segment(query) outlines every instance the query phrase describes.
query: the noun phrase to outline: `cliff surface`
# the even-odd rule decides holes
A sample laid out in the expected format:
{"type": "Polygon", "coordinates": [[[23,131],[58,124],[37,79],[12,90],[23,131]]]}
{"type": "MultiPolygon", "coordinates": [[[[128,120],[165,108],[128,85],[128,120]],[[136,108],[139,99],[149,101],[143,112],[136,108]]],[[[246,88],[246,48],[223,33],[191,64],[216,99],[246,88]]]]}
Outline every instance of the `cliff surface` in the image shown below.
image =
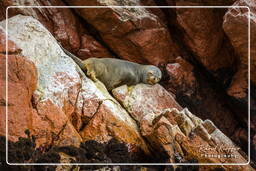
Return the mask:
{"type": "MultiPolygon", "coordinates": [[[[61,0],[48,1],[34,0],[24,1],[2,0],[0,10],[0,55],[1,61],[0,86],[1,90],[0,99],[0,142],[1,148],[5,149],[5,138],[8,142],[8,162],[13,163],[206,163],[242,163],[236,166],[227,165],[197,166],[161,166],[157,167],[133,166],[48,166],[53,170],[94,170],[98,169],[127,170],[177,170],[181,169],[198,170],[254,170],[256,157],[256,105],[255,100],[256,36],[256,4],[253,0],[221,1],[190,1],[168,0],[162,1],[146,0],[93,0],[89,1],[61,0]],[[163,77],[160,83],[153,85],[139,84],[132,86],[123,85],[109,92],[100,81],[92,81],[61,48],[57,42],[61,42],[64,47],[82,59],[93,57],[103,57],[118,58],[143,64],[152,64],[162,69],[163,77]],[[169,9],[151,8],[78,8],[74,9],[62,8],[9,8],[8,13],[8,26],[6,31],[5,8],[10,5],[97,6],[122,5],[133,6],[150,5],[192,6],[219,5],[248,6],[251,11],[250,15],[247,8],[199,8],[173,8],[169,9]],[[250,25],[250,102],[248,98],[248,20],[250,25]],[[241,165],[248,162],[248,138],[251,141],[250,165],[241,165]],[[251,120],[248,121],[248,101],[250,105],[251,120]],[[248,137],[248,128],[252,132],[248,137]]],[[[39,170],[37,166],[8,166],[4,164],[0,167],[16,170],[39,170]]],[[[1,162],[5,160],[5,150],[1,150],[1,162]]]]}

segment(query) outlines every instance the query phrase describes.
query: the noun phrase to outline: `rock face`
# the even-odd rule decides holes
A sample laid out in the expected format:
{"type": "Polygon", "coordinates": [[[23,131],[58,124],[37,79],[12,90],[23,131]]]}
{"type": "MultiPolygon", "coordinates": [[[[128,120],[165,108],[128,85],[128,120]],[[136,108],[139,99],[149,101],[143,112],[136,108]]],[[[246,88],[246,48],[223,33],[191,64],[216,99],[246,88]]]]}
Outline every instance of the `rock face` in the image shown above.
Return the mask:
{"type": "Polygon", "coordinates": [[[1,70],[1,81],[0,85],[1,89],[1,98],[0,96],[1,104],[1,125],[0,134],[5,136],[6,108],[7,105],[8,109],[8,113],[12,113],[8,117],[9,134],[8,138],[13,141],[17,141],[19,136],[20,137],[26,136],[24,132],[30,125],[29,120],[33,112],[31,101],[32,95],[36,87],[37,78],[37,74],[35,66],[33,63],[20,55],[19,54],[20,50],[12,41],[8,41],[8,53],[13,54],[8,56],[8,75],[8,92],[10,92],[8,98],[8,103],[5,95],[6,91],[6,61],[7,63],[5,52],[5,34],[2,28],[0,30],[0,53],[1,62],[0,66],[1,70]]]}
{"type": "MultiPolygon", "coordinates": [[[[228,10],[224,17],[223,27],[231,42],[235,50],[239,57],[239,63],[238,70],[236,74],[233,78],[232,83],[228,90],[228,94],[236,98],[241,99],[247,97],[248,81],[248,53],[249,44],[248,39],[249,18],[248,13],[248,8],[233,8],[228,10]],[[238,25],[242,27],[237,28],[238,25]]],[[[233,4],[235,6],[248,6],[251,12],[250,15],[250,39],[251,45],[250,50],[251,70],[251,79],[253,84],[256,84],[256,72],[255,74],[256,66],[256,9],[256,5],[255,1],[240,0],[233,4]]]]}
{"type": "Polygon", "coordinates": [[[84,34],[81,39],[81,48],[77,51],[77,55],[80,59],[84,60],[91,57],[102,58],[102,57],[107,58],[105,57],[111,58],[113,57],[108,50],[104,47],[97,41],[91,36],[86,34],[84,34]]]}
{"type": "MultiPolygon", "coordinates": [[[[90,36],[86,28],[82,26],[82,25],[78,18],[73,14],[71,9],[67,8],[8,8],[8,17],[11,17],[20,14],[33,17],[41,22],[54,36],[58,41],[62,43],[64,47],[76,54],[83,59],[90,57],[94,57],[103,56],[110,57],[112,56],[107,49],[103,47],[100,43],[90,36]]],[[[33,6],[65,6],[64,2],[60,0],[43,1],[39,0],[4,0],[0,2],[0,10],[2,14],[1,20],[5,19],[5,11],[8,6],[24,6],[28,5],[33,6]]]]}
{"type": "MultiPolygon", "coordinates": [[[[229,38],[232,44],[239,59],[238,65],[238,69],[232,80],[231,84],[227,90],[227,93],[236,100],[236,104],[248,106],[248,96],[250,96],[250,100],[251,120],[250,128],[252,132],[251,137],[252,147],[252,153],[255,153],[255,146],[254,138],[256,134],[256,103],[255,96],[256,74],[256,2],[247,0],[237,0],[232,6],[247,6],[250,10],[250,15],[247,8],[235,8],[229,9],[226,13],[224,17],[223,28],[225,32],[229,38]],[[248,95],[248,82],[249,74],[248,76],[249,43],[248,35],[249,31],[249,21],[250,23],[250,77],[251,85],[250,89],[251,93],[248,95]]],[[[248,119],[247,113],[246,115],[239,115],[239,118],[246,120],[248,119]]],[[[253,157],[255,161],[255,156],[253,156],[253,157]]]]}
{"type": "MultiPolygon", "coordinates": [[[[224,14],[224,9],[204,8],[176,8],[177,18],[177,22],[178,26],[184,32],[183,37],[183,42],[187,48],[193,55],[195,59],[199,62],[218,79],[223,79],[223,74],[219,72],[225,69],[231,69],[235,59],[229,52],[229,50],[227,47],[227,42],[225,41],[224,32],[222,28],[222,17],[224,14]]],[[[205,2],[180,1],[176,1],[176,6],[204,6],[205,2]]]]}
{"type": "MultiPolygon", "coordinates": [[[[138,8],[134,9],[128,8],[112,8],[89,8],[88,9],[84,8],[76,9],[80,16],[81,16],[98,31],[102,39],[112,50],[116,54],[120,57],[127,60],[134,61],[140,63],[148,63],[156,65],[166,63],[177,55],[176,51],[173,47],[173,42],[169,34],[167,29],[160,21],[158,17],[150,13],[143,8],[138,8]]],[[[116,0],[110,1],[106,0],[102,1],[98,0],[86,1],[78,0],[67,0],[69,5],[84,6],[92,6],[123,5],[139,5],[139,0],[121,1],[116,0]]]]}
{"type": "MultiPolygon", "coordinates": [[[[167,155],[167,162],[173,162],[177,161],[179,157],[183,159],[189,159],[191,156],[199,162],[212,162],[219,163],[225,161],[218,158],[208,158],[203,155],[216,154],[219,147],[225,144],[234,148],[239,148],[214,125],[211,121],[207,120],[203,121],[191,113],[186,109],[181,110],[181,108],[175,101],[173,96],[168,93],[168,92],[158,85],[150,86],[140,84],[133,87],[122,86],[113,90],[113,95],[121,102],[124,107],[140,125],[140,129],[142,134],[155,149],[162,155],[167,155]],[[204,150],[212,147],[214,150],[205,151],[204,150]]],[[[246,160],[241,152],[237,151],[232,153],[238,157],[235,159],[225,159],[226,162],[246,162],[246,160]]],[[[251,167],[244,167],[236,168],[239,170],[247,169],[252,171],[251,167]]],[[[227,154],[223,151],[220,155],[225,155],[227,154]]],[[[228,169],[229,167],[224,166],[222,167],[228,169]]]]}
{"type": "Polygon", "coordinates": [[[201,1],[181,0],[166,0],[162,1],[150,0],[92,0],[88,1],[76,0],[55,0],[51,1],[33,0],[1,0],[0,5],[0,20],[4,20],[5,10],[8,5],[89,5],[100,5],[105,8],[84,8],[72,9],[50,8],[9,8],[8,36],[8,60],[5,55],[5,21],[0,22],[0,91],[0,162],[9,169],[3,169],[1,163],[0,170],[36,170],[37,166],[15,167],[5,165],[4,148],[7,137],[11,162],[74,162],[91,163],[104,162],[167,163],[248,163],[248,138],[251,138],[251,165],[231,166],[226,165],[212,166],[183,166],[135,167],[62,166],[47,168],[51,170],[105,170],[176,170],[253,170],[254,164],[256,122],[255,111],[255,47],[255,2],[248,0],[209,0],[201,1]],[[141,84],[130,86],[124,85],[108,92],[101,81],[92,81],[62,50],[57,42],[83,60],[92,57],[118,58],[145,64],[152,64],[160,67],[163,77],[159,84],[151,85],[141,84]],[[248,137],[247,119],[248,103],[247,77],[248,72],[246,23],[248,18],[246,9],[203,9],[181,8],[177,9],[143,8],[115,8],[108,5],[233,5],[249,5],[251,12],[251,137],[248,137]],[[8,79],[8,100],[5,96],[6,83],[6,68],[8,79]],[[5,121],[8,121],[8,137],[5,136],[5,121]],[[9,116],[6,120],[6,108],[9,116]]]}
{"type": "MultiPolygon", "coordinates": [[[[104,142],[114,137],[124,142],[136,145],[145,151],[149,152],[144,141],[141,137],[136,124],[130,117],[108,93],[99,82],[99,88],[89,79],[87,78],[70,58],[64,54],[51,34],[36,20],[31,17],[27,17],[19,15],[10,19],[8,24],[10,39],[14,41],[16,45],[22,49],[22,55],[26,56],[28,60],[33,61],[37,69],[38,75],[38,80],[35,91],[31,100],[32,90],[27,98],[32,111],[31,114],[26,113],[30,118],[29,125],[25,125],[36,138],[38,147],[43,144],[50,145],[73,145],[78,146],[82,140],[93,139],[104,142]],[[122,125],[122,129],[117,129],[119,123],[122,125]],[[88,118],[92,120],[87,124],[88,118]],[[113,125],[114,122],[118,125],[113,125]]],[[[12,129],[14,133],[9,136],[16,136],[16,138],[23,135],[19,129],[12,129]]],[[[15,117],[16,113],[11,113],[15,117]]],[[[9,127],[11,130],[11,123],[9,127]]]]}
{"type": "MultiPolygon", "coordinates": [[[[202,119],[209,119],[215,123],[220,130],[230,137],[232,137],[235,139],[240,139],[235,133],[242,127],[241,125],[248,122],[244,120],[238,121],[233,111],[228,108],[229,103],[225,102],[226,97],[218,93],[219,90],[212,89],[210,83],[200,79],[200,76],[193,66],[188,62],[181,58],[177,58],[174,63],[166,65],[167,74],[169,75],[169,79],[165,87],[167,90],[175,94],[179,103],[183,106],[189,106],[189,109],[199,117],[202,119]],[[222,123],[225,121],[225,124],[222,123]]],[[[246,114],[246,113],[242,113],[239,115],[246,114]]]]}

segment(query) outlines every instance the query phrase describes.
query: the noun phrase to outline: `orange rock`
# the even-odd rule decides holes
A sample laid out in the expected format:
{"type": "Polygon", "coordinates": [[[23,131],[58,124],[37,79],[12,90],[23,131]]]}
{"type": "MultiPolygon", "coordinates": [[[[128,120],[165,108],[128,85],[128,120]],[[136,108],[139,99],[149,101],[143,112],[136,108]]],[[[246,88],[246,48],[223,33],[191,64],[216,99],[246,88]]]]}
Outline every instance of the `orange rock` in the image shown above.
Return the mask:
{"type": "Polygon", "coordinates": [[[38,72],[38,78],[35,91],[29,101],[31,104],[31,113],[28,118],[30,133],[36,137],[37,146],[43,145],[47,147],[54,145],[63,146],[71,145],[78,146],[82,140],[93,140],[106,142],[112,138],[115,138],[129,145],[136,147],[136,149],[141,149],[147,153],[150,153],[148,148],[145,142],[141,136],[137,126],[134,120],[129,115],[118,103],[115,99],[110,96],[109,92],[105,89],[103,84],[98,82],[94,83],[93,81],[86,77],[84,73],[78,69],[76,64],[71,58],[67,57],[53,37],[49,33],[47,29],[42,26],[40,22],[31,17],[19,15],[9,19],[10,30],[9,30],[11,39],[22,49],[22,54],[26,54],[26,57],[35,62],[38,72]],[[33,27],[34,29],[27,31],[28,29],[33,27]]]}
{"type": "Polygon", "coordinates": [[[140,148],[148,154],[150,153],[148,148],[146,144],[138,132],[133,129],[137,129],[135,125],[131,125],[129,120],[125,119],[126,115],[127,115],[126,111],[121,108],[116,106],[114,110],[110,108],[110,103],[112,103],[112,101],[108,102],[109,101],[103,101],[87,125],[80,131],[80,135],[81,135],[84,141],[89,140],[95,140],[99,142],[106,142],[110,140],[111,138],[115,138],[120,141],[132,145],[137,147],[135,148],[140,148]],[[119,116],[120,115],[124,115],[123,118],[117,117],[117,112],[119,116]]]}
{"type": "MultiPolygon", "coordinates": [[[[1,113],[1,121],[0,134],[5,137],[6,131],[5,133],[6,112],[6,107],[8,107],[8,136],[9,140],[13,141],[17,141],[19,137],[26,137],[24,131],[29,128],[31,128],[31,124],[32,106],[31,102],[32,94],[36,87],[37,79],[37,74],[35,66],[32,62],[27,60],[23,57],[19,55],[9,55],[8,58],[8,105],[7,100],[5,95],[6,81],[5,68],[6,70],[6,57],[4,54],[0,54],[0,67],[1,73],[0,80],[1,78],[0,85],[1,93],[0,97],[1,101],[1,107],[0,105],[1,110],[0,115],[1,113]]],[[[16,48],[11,48],[9,52],[10,52],[16,48]]],[[[3,44],[1,43],[0,47],[3,48],[3,44]]],[[[0,38],[1,42],[3,37],[0,38]]]]}
{"type": "MultiPolygon", "coordinates": [[[[142,134],[155,151],[154,155],[157,157],[162,155],[167,160],[163,162],[176,162],[185,162],[185,160],[195,159],[200,163],[247,163],[247,157],[242,153],[240,153],[240,148],[237,146],[216,127],[211,121],[207,120],[203,121],[188,111],[188,109],[183,109],[178,105],[173,97],[159,85],[150,86],[141,84],[132,87],[122,86],[113,90],[113,94],[140,125],[140,130],[142,134]],[[224,148],[230,148],[235,149],[231,152],[223,151],[224,148]],[[209,155],[213,154],[222,156],[219,158],[217,157],[205,156],[207,154],[209,155]],[[227,158],[227,154],[235,156],[227,158]],[[206,152],[203,150],[209,150],[206,152]]],[[[239,170],[254,170],[249,166],[236,167],[239,170]]],[[[232,166],[217,166],[226,169],[230,169],[235,168],[232,166]]],[[[206,170],[210,170],[208,167],[206,170]]]]}

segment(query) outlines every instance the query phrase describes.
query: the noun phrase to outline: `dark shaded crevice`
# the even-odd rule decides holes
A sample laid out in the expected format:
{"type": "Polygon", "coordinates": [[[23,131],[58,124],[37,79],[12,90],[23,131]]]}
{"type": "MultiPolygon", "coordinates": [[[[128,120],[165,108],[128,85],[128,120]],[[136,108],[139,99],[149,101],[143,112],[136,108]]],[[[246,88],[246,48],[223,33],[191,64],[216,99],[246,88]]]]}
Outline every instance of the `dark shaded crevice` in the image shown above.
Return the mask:
{"type": "MultiPolygon", "coordinates": [[[[226,79],[221,80],[217,78],[203,66],[203,64],[197,60],[197,58],[190,49],[191,48],[187,47],[184,41],[185,30],[179,26],[177,19],[176,9],[174,8],[170,9],[166,8],[160,10],[162,10],[168,20],[167,26],[169,30],[171,36],[176,43],[177,43],[180,50],[179,51],[184,59],[194,66],[194,73],[196,78],[199,82],[199,86],[195,93],[195,98],[199,94],[203,95],[203,89],[207,88],[213,93],[210,98],[215,98],[219,99],[218,103],[225,108],[231,113],[233,113],[233,117],[239,124],[243,128],[248,130],[246,123],[243,122],[242,119],[236,119],[242,116],[241,112],[245,114],[248,109],[246,104],[240,107],[236,105],[238,103],[234,103],[234,99],[226,94],[226,90],[231,83],[231,79],[235,73],[237,69],[237,65],[239,62],[237,56],[234,62],[235,68],[228,68],[221,70],[217,71],[215,74],[223,76],[230,79],[226,79]],[[234,104],[236,106],[234,109],[234,104]]],[[[203,106],[200,107],[200,100],[198,103],[191,100],[191,97],[186,97],[186,95],[181,92],[175,95],[179,104],[183,107],[188,107],[191,112],[196,114],[203,115],[206,117],[207,113],[204,113],[204,110],[200,110],[203,106]]],[[[229,40],[224,33],[224,36],[222,44],[227,43],[227,46],[230,47],[229,52],[235,55],[234,51],[229,40]]],[[[164,6],[171,5],[164,1],[159,1],[155,0],[155,3],[159,6],[164,6]]],[[[240,144],[236,141],[240,145],[241,145],[244,150],[248,148],[246,144],[240,144]]],[[[224,16],[225,10],[221,10],[219,14],[224,16]]],[[[172,6],[175,6],[175,1],[172,1],[172,6]]]]}
{"type": "Polygon", "coordinates": [[[253,84],[251,80],[250,83],[250,104],[251,110],[250,111],[252,116],[256,117],[256,85],[253,84]]]}
{"type": "Polygon", "coordinates": [[[90,121],[91,120],[92,120],[95,114],[97,114],[100,108],[104,101],[103,99],[102,101],[98,101],[98,105],[94,113],[93,113],[91,118],[85,118],[83,115],[81,118],[82,122],[82,126],[80,127],[79,131],[82,131],[87,125],[90,121]]]}
{"type": "MultiPolygon", "coordinates": [[[[205,81],[209,82],[213,85],[215,89],[220,90],[225,90],[231,81],[230,79],[225,85],[220,84],[212,74],[212,73],[207,70],[203,65],[202,63],[198,61],[196,57],[190,49],[183,40],[184,40],[185,30],[179,26],[177,19],[176,9],[174,8],[161,8],[161,9],[165,15],[168,20],[167,26],[171,36],[176,43],[177,43],[179,48],[179,52],[181,53],[181,57],[185,59],[187,61],[194,66],[195,70],[199,73],[201,73],[199,78],[202,77],[205,81]]],[[[160,6],[166,6],[170,5],[165,1],[161,1],[155,0],[155,3],[160,6]]],[[[226,35],[224,35],[224,39],[222,43],[223,44],[225,40],[230,46],[231,44],[226,35]]],[[[229,74],[231,78],[237,70],[234,70],[230,73],[229,74]]],[[[174,0],[172,0],[172,6],[176,6],[174,0]]],[[[237,66],[238,61],[235,61],[235,66],[237,66]]],[[[222,10],[221,13],[225,13],[222,10]]],[[[234,49],[230,50],[234,52],[234,49]]]]}
{"type": "MultiPolygon", "coordinates": [[[[100,143],[96,141],[92,140],[87,141],[80,144],[80,147],[68,146],[53,146],[49,149],[41,148],[42,147],[37,148],[35,142],[36,138],[30,135],[28,129],[26,132],[27,138],[20,137],[18,141],[14,142],[8,141],[8,147],[9,145],[8,154],[8,161],[12,163],[60,163],[61,159],[60,152],[76,158],[75,160],[71,158],[71,164],[74,163],[146,163],[159,162],[152,156],[148,156],[141,150],[134,152],[129,152],[128,148],[125,143],[119,141],[115,139],[111,139],[111,140],[105,143],[100,143]]],[[[32,171],[47,170],[51,171],[55,170],[57,166],[30,166],[13,166],[6,164],[5,146],[6,140],[4,136],[0,136],[0,170],[16,171],[17,170],[25,171],[28,170],[32,171]]],[[[143,167],[150,168],[151,171],[164,171],[166,166],[120,166],[121,171],[135,170],[139,170],[143,167]]],[[[95,170],[104,167],[108,167],[112,168],[113,166],[85,166],[78,166],[83,170],[95,170]]]]}
{"type": "MultiPolygon", "coordinates": [[[[100,32],[92,25],[88,22],[75,11],[75,9],[70,9],[75,17],[75,19],[76,17],[81,24],[83,28],[84,27],[89,34],[91,36],[105,48],[106,48],[111,55],[116,58],[120,58],[108,45],[102,38],[100,32]]],[[[65,3],[67,7],[68,6],[66,2],[65,1],[65,0],[62,2],[65,3]]],[[[85,33],[86,35],[86,32],[85,33]]]]}

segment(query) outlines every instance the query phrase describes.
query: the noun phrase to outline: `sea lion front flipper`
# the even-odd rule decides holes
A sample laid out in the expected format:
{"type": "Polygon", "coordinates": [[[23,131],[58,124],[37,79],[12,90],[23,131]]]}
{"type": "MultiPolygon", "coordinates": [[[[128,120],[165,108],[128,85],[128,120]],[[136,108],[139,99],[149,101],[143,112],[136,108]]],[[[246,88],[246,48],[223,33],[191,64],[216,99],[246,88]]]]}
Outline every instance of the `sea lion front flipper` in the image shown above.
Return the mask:
{"type": "Polygon", "coordinates": [[[87,74],[95,83],[97,80],[95,71],[91,70],[92,71],[87,70],[87,74]]]}

